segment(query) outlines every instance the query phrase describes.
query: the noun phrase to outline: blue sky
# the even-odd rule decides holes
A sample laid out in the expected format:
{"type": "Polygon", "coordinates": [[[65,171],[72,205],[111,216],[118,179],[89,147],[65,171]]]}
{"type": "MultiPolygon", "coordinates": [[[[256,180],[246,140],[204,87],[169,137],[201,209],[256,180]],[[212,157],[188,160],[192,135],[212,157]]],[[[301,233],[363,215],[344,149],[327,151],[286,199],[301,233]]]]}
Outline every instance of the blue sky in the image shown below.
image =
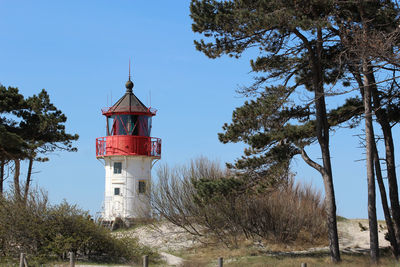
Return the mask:
{"type": "MultiPolygon", "coordinates": [[[[231,162],[241,155],[244,146],[240,144],[221,144],[216,137],[223,124],[231,120],[232,110],[246,100],[235,93],[237,87],[251,84],[253,75],[250,71],[248,53],[238,60],[225,57],[212,60],[195,50],[193,40],[200,37],[192,32],[188,0],[172,1],[137,1],[130,0],[108,1],[99,0],[75,1],[12,1],[0,0],[0,83],[6,86],[16,86],[26,96],[38,93],[43,87],[48,91],[52,100],[68,117],[67,131],[81,135],[76,145],[80,151],[76,153],[57,152],[51,155],[48,163],[35,163],[34,183],[48,190],[51,202],[57,203],[64,199],[94,213],[101,210],[104,191],[104,170],[102,164],[95,159],[95,139],[105,135],[105,120],[100,109],[116,101],[125,91],[124,85],[128,77],[128,62],[131,57],[135,94],[146,104],[159,110],[153,121],[152,136],[162,138],[163,146],[162,160],[156,164],[165,163],[171,165],[182,164],[195,157],[204,156],[224,162],[231,162]]],[[[364,157],[362,149],[358,148],[358,139],[348,130],[340,130],[333,135],[331,145],[335,186],[337,196],[338,214],[348,217],[367,217],[367,199],[365,171],[365,162],[354,162],[364,157]]],[[[301,158],[296,158],[292,166],[299,180],[312,183],[316,188],[323,189],[320,174],[302,162],[301,158]]],[[[312,158],[318,158],[318,146],[314,146],[307,149],[312,158]]],[[[379,217],[383,218],[379,202],[379,217]]]]}

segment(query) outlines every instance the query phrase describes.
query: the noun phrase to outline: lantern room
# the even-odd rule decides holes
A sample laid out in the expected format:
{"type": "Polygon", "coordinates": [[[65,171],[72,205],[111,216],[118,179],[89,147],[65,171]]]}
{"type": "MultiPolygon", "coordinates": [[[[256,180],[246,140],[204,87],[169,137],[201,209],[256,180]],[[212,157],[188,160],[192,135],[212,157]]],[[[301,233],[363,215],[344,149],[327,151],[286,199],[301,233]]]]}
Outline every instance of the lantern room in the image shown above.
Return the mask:
{"type": "Polygon", "coordinates": [[[146,115],[128,114],[115,114],[107,116],[107,136],[120,135],[143,136],[150,136],[151,128],[151,116],[146,115]]]}
{"type": "Polygon", "coordinates": [[[148,156],[157,158],[161,158],[161,139],[157,138],[151,137],[152,117],[156,115],[156,110],[147,107],[132,93],[133,83],[130,79],[126,84],[126,92],[113,106],[102,110],[103,115],[106,117],[106,137],[101,137],[96,139],[96,157],[101,157],[117,155],[148,156]]]}

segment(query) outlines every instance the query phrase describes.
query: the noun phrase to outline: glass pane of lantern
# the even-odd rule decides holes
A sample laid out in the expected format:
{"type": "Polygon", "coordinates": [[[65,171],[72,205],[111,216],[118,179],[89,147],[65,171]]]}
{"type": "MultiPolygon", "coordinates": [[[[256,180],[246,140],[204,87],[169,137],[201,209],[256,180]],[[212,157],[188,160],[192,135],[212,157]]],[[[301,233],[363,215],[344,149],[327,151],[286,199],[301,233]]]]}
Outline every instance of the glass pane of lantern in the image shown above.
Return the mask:
{"type": "Polygon", "coordinates": [[[130,123],[129,134],[132,135],[138,135],[138,115],[129,115],[130,123]]]}
{"type": "Polygon", "coordinates": [[[149,137],[150,136],[151,126],[151,117],[149,116],[139,116],[139,122],[138,129],[139,127],[138,135],[141,136],[145,136],[149,137]]]}
{"type": "Polygon", "coordinates": [[[128,115],[120,115],[118,116],[119,118],[119,122],[120,124],[119,133],[117,134],[122,135],[127,135],[127,129],[128,115]]]}
{"type": "Polygon", "coordinates": [[[132,135],[132,131],[133,132],[135,127],[135,123],[132,117],[134,116],[130,115],[122,115],[125,117],[124,120],[125,125],[127,133],[127,135],[132,135]]]}
{"type": "Polygon", "coordinates": [[[107,133],[108,137],[110,135],[114,135],[113,130],[113,123],[114,119],[113,116],[109,116],[108,118],[107,116],[107,127],[108,125],[107,133]]]}
{"type": "Polygon", "coordinates": [[[138,124],[139,128],[138,135],[141,136],[148,136],[147,133],[147,117],[145,116],[139,116],[139,126],[138,124]]]}
{"type": "Polygon", "coordinates": [[[152,120],[152,118],[150,115],[148,118],[148,136],[151,136],[152,120]]]}
{"type": "Polygon", "coordinates": [[[122,122],[121,121],[120,116],[116,115],[111,115],[113,116],[108,117],[108,134],[111,135],[119,135],[123,134],[124,131],[122,122]]]}
{"type": "Polygon", "coordinates": [[[118,115],[118,121],[119,125],[118,130],[118,135],[137,135],[137,117],[139,116],[135,115],[118,115]]]}

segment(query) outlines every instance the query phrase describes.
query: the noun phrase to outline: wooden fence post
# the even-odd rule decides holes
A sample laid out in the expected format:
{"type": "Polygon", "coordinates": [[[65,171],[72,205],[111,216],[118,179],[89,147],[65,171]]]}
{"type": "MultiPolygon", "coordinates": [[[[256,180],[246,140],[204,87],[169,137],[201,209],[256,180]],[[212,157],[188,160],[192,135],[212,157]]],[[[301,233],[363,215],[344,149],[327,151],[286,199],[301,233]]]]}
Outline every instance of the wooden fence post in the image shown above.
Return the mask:
{"type": "Polygon", "coordinates": [[[20,260],[19,267],[24,267],[25,254],[24,253],[20,253],[20,260]]]}
{"type": "Polygon", "coordinates": [[[143,267],[148,267],[149,261],[148,255],[144,255],[146,256],[143,256],[143,267]]]}
{"type": "Polygon", "coordinates": [[[218,261],[218,265],[219,267],[223,267],[223,257],[219,257],[218,261]]]}
{"type": "Polygon", "coordinates": [[[70,267],[75,267],[75,256],[74,252],[69,252],[70,263],[70,267]]]}
{"type": "Polygon", "coordinates": [[[307,263],[301,263],[301,267],[307,267],[307,263]]]}

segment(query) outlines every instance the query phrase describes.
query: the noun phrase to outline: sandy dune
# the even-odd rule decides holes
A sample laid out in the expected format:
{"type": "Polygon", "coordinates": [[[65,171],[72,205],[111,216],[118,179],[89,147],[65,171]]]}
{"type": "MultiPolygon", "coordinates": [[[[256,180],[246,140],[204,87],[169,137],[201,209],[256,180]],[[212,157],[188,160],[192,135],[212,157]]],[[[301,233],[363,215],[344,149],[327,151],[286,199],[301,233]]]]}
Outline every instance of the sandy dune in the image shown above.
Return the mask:
{"type": "MultiPolygon", "coordinates": [[[[170,223],[166,222],[155,226],[144,226],[128,231],[112,233],[117,236],[128,236],[137,238],[141,244],[157,249],[168,264],[178,266],[183,262],[181,258],[169,254],[170,252],[184,250],[188,248],[199,246],[201,244],[196,237],[189,234],[184,230],[170,223]]],[[[364,253],[369,250],[369,239],[368,220],[364,219],[350,219],[338,222],[339,240],[340,248],[343,252],[364,253]]],[[[265,253],[273,255],[280,254],[284,255],[289,254],[304,254],[304,255],[329,251],[328,247],[322,247],[301,251],[284,252],[268,251],[265,253]]],[[[380,247],[387,247],[391,244],[383,237],[387,231],[385,223],[381,221],[378,223],[379,237],[379,243],[380,247]]]]}
{"type": "MultiPolygon", "coordinates": [[[[369,234],[368,219],[351,219],[338,222],[339,239],[340,249],[345,251],[350,250],[356,251],[364,249],[369,249],[369,234]]],[[[387,231],[385,222],[379,221],[378,223],[379,245],[381,247],[387,247],[391,244],[386,240],[385,241],[384,235],[387,231]]]]}

